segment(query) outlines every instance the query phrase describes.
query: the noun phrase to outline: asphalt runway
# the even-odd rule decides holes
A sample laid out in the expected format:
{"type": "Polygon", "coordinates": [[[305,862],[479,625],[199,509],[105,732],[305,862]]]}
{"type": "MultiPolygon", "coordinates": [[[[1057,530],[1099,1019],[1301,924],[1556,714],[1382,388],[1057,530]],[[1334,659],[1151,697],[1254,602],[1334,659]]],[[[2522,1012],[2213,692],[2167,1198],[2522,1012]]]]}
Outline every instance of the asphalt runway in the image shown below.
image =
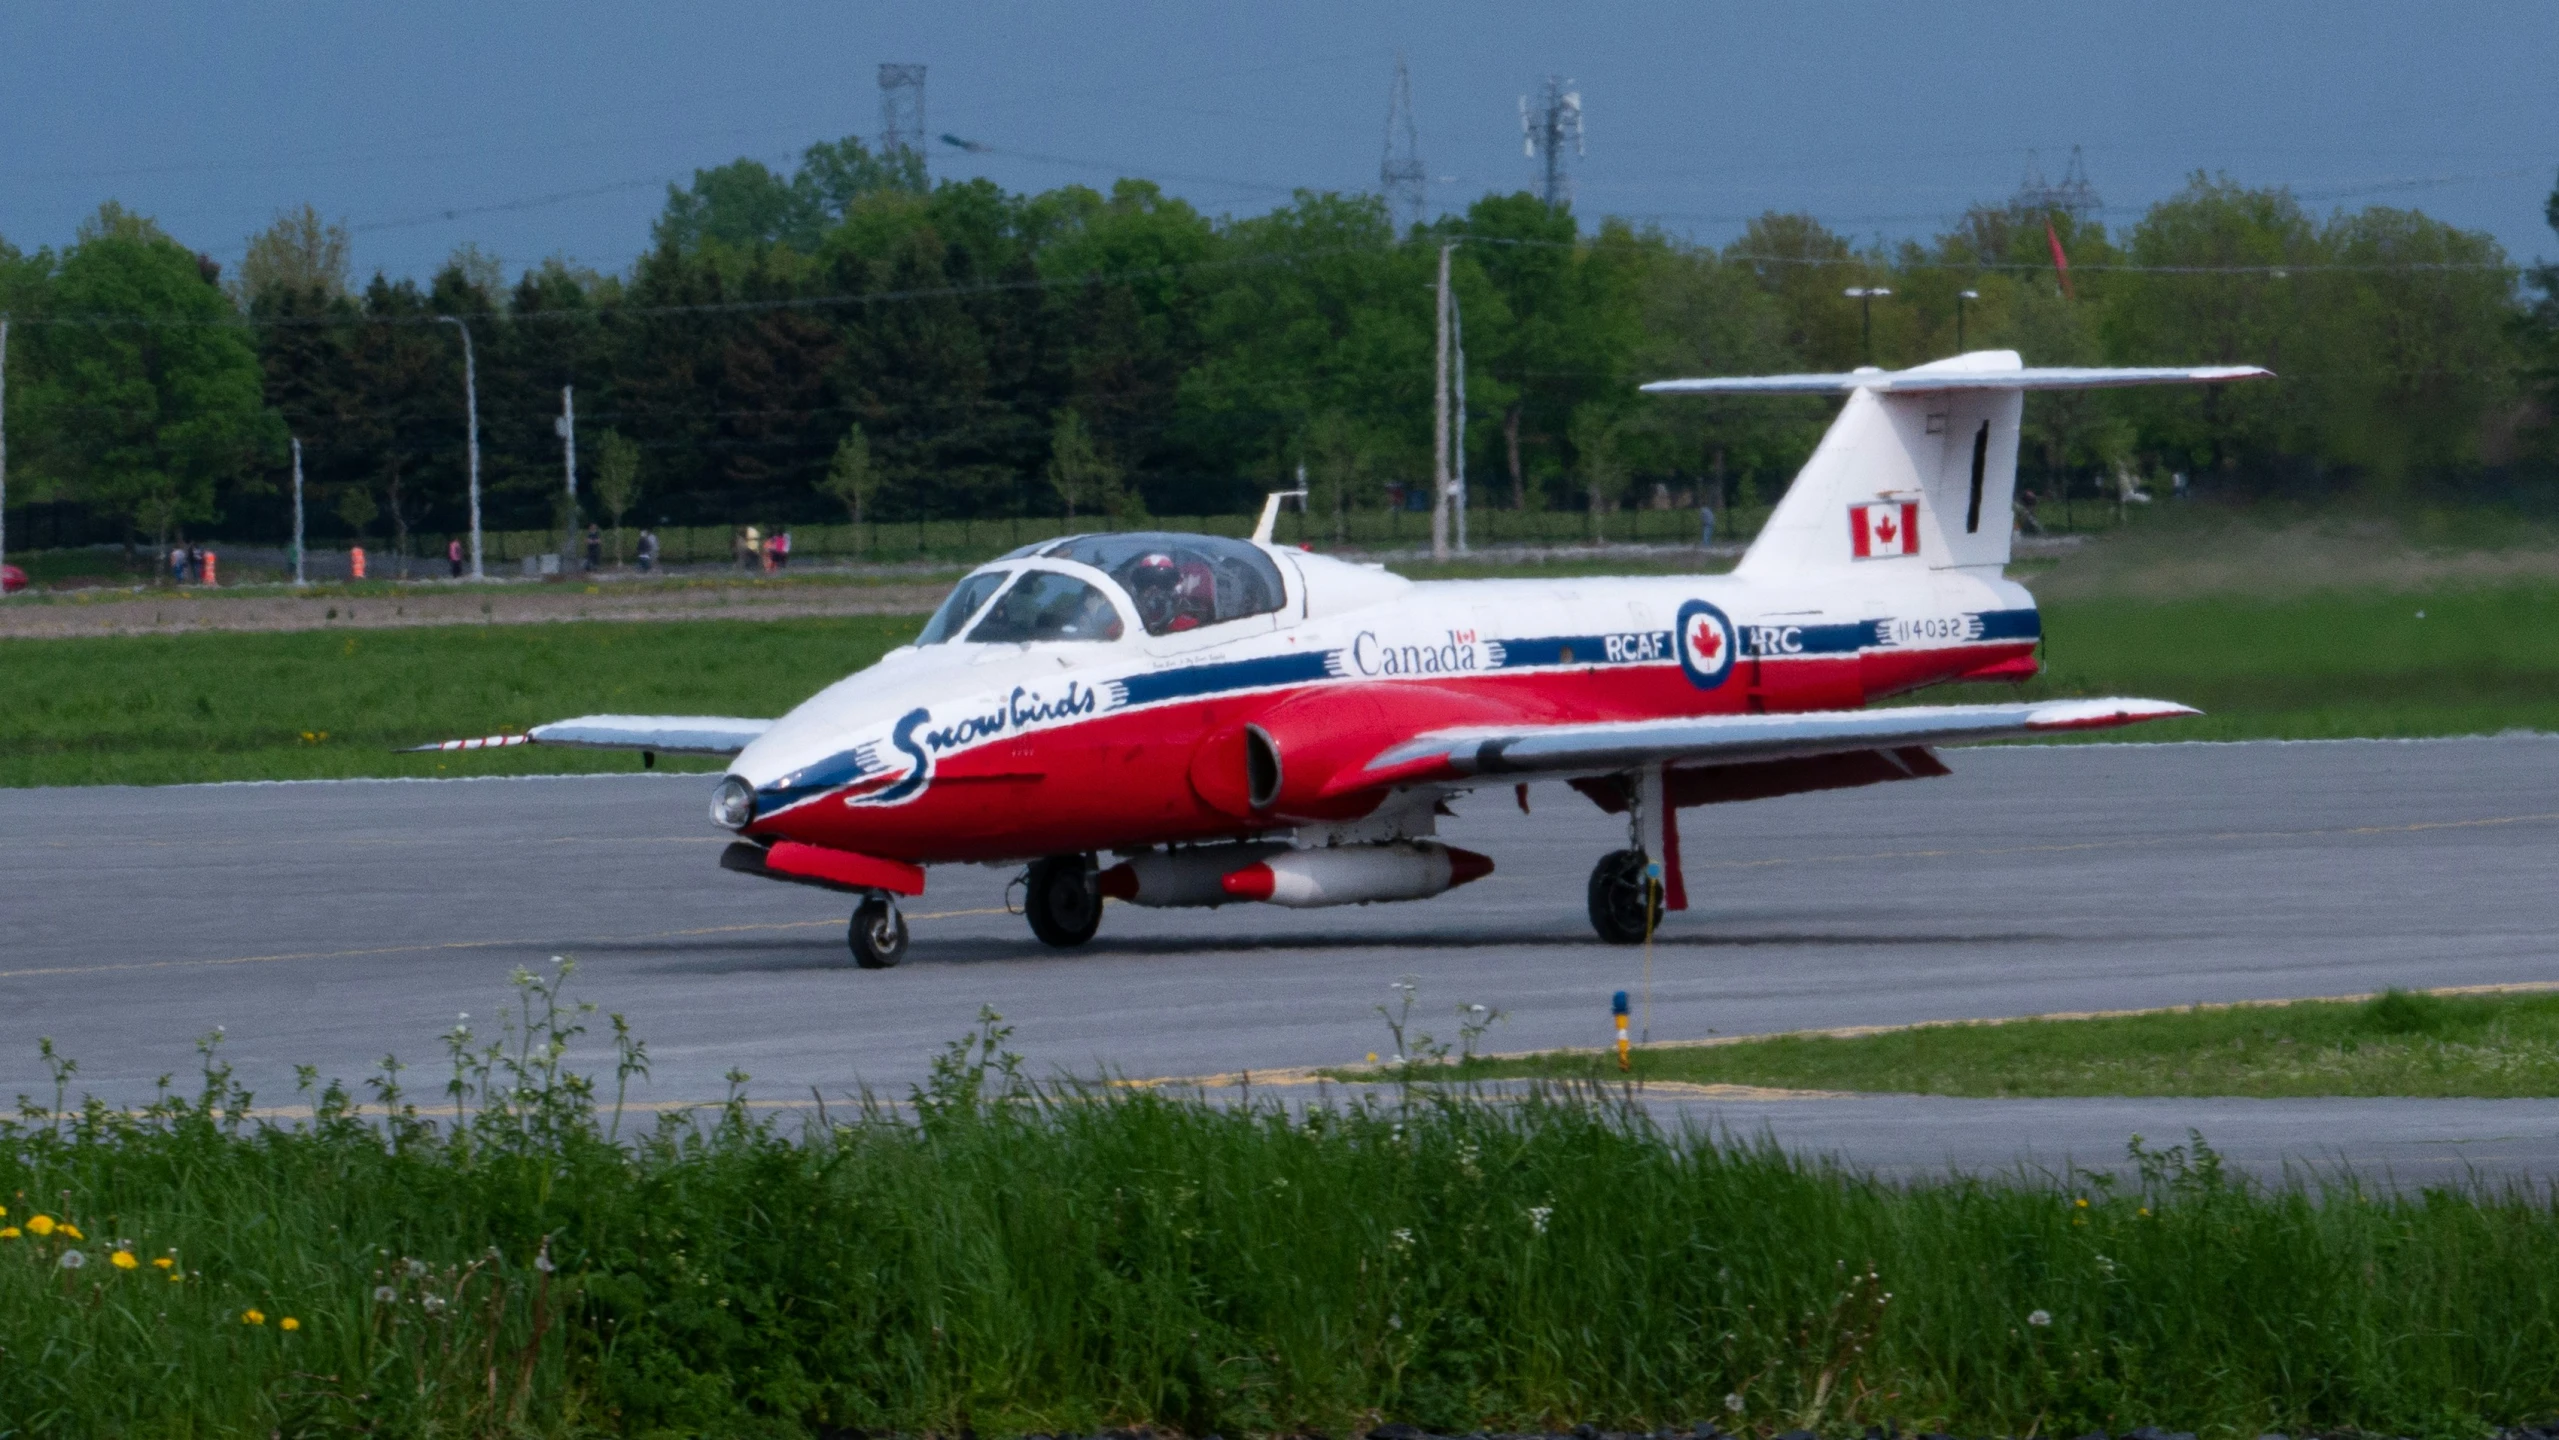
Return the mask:
{"type": "MultiPolygon", "coordinates": [[[[0,1094],[49,1094],[37,1036],[80,1062],[74,1089],[129,1103],[164,1072],[191,1073],[197,1036],[224,1026],[224,1051],[266,1102],[291,1102],[294,1063],[353,1080],[396,1052],[426,1091],[440,1085],[441,1034],[464,1011],[485,1035],[515,967],[575,955],[578,993],[630,1018],[655,1066],[638,1096],[659,1105],[718,1098],[733,1067],[762,1098],[905,1093],[936,1049],[993,1006],[1036,1070],[1170,1077],[1356,1061],[1388,1040],[1375,1008],[1400,976],[1420,986],[1414,1024],[1452,1040],[1463,1003],[1507,1011],[1488,1045],[1507,1050],[1605,1042],[1611,990],[1645,991],[1643,952],[1598,944],[1582,916],[1584,876],[1625,830],[1562,786],[1537,786],[1525,817],[1505,789],[1472,797],[1442,834],[1498,861],[1493,877],[1430,902],[1324,911],[1111,909],[1098,939],[1075,953],[1045,950],[1003,906],[1008,871],[947,867],[911,910],[915,946],[901,969],[866,973],[849,965],[840,898],[718,871],[704,776],[0,791],[0,1094]]],[[[1652,956],[1650,1029],[1657,1038],[2434,986],[2559,981],[2559,737],[2441,741],[2017,748],[1950,752],[1953,778],[1684,812],[1692,911],[1670,918],[1652,956]]],[[[2559,1179],[2559,1103],[2502,1101],[1968,1101],[1921,1097],[1725,1101],[1663,1095],[1658,1109],[1886,1172],[2117,1163],[2130,1133],[2171,1141],[2192,1127],[2251,1168],[2345,1165],[2407,1182],[2463,1173],[2559,1179]]]]}

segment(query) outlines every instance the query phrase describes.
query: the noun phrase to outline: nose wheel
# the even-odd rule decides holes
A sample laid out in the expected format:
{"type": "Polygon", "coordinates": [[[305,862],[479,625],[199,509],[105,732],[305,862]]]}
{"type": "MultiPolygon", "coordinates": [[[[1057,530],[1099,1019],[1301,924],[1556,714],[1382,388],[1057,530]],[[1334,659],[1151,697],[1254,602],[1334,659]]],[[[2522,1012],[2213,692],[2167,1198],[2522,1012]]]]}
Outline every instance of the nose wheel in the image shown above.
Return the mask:
{"type": "Polygon", "coordinates": [[[1048,857],[1029,866],[1023,910],[1036,938],[1051,947],[1070,948],[1084,944],[1096,933],[1102,914],[1102,897],[1097,887],[1093,860],[1080,854],[1048,857]]]}
{"type": "Polygon", "coordinates": [[[1588,911],[1594,929],[1603,941],[1624,946],[1643,943],[1649,933],[1658,933],[1664,906],[1662,885],[1647,873],[1647,858],[1642,850],[1628,849],[1605,854],[1596,864],[1588,882],[1588,911]]]}
{"type": "Polygon", "coordinates": [[[852,915],[847,940],[855,961],[861,968],[878,969],[895,967],[902,960],[908,948],[909,938],[906,924],[892,898],[875,893],[863,900],[852,915]]]}

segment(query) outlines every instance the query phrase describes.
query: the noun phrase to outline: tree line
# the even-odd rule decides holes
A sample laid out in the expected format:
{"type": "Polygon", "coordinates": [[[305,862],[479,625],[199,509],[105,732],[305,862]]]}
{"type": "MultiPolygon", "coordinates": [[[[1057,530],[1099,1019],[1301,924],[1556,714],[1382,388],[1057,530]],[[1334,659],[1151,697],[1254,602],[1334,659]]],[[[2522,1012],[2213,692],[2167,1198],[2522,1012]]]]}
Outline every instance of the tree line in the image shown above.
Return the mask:
{"type": "Polygon", "coordinates": [[[2032,486],[2181,471],[2224,493],[2357,491],[2432,500],[2543,495],[2559,464],[2547,400],[2559,379],[2559,274],[2515,266],[2490,237],[2387,206],[2316,216],[2289,193],[2200,174],[2119,232],[2064,212],[1983,203],[1933,239],[1861,244],[1803,215],[1769,213],[1721,248],[1500,193],[1399,234],[1375,196],[1306,192],[1263,215],[1212,218],[1141,180],[1013,195],[984,180],[928,182],[920,159],[844,141],[813,145],[790,175],[744,159],[671,188],[648,250],[622,275],[551,260],[515,273],[467,244],[427,279],[355,278],[347,231],[305,207],[278,215],[230,276],[145,217],[108,202],[63,249],[0,249],[0,313],[8,313],[10,502],[75,504],[116,536],[284,534],[288,440],[300,439],[314,533],[410,540],[464,526],[464,330],[476,371],[485,511],[492,528],[561,524],[561,390],[574,386],[588,514],[610,508],[682,524],[1006,516],[1236,513],[1303,472],[1328,513],[1395,503],[1429,484],[1437,257],[1451,245],[1468,416],[1461,439],[1474,506],[1575,508],[1773,498],[1809,452],[1829,409],[1820,401],[1647,401],[1634,387],[1660,376],[1900,366],[1972,348],[2015,347],[2034,364],[2265,363],[2284,377],[2272,386],[2034,396],[2023,463],[2032,486]],[[1889,289],[1863,312],[1849,287],[1889,289]]]}

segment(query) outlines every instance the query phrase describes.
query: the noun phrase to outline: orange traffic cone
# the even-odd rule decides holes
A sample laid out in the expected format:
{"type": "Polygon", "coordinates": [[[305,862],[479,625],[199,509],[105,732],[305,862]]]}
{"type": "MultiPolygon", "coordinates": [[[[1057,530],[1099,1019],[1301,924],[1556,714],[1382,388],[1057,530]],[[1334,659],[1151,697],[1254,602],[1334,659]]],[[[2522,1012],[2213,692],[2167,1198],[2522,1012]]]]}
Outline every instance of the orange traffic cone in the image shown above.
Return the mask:
{"type": "Polygon", "coordinates": [[[366,577],[366,558],[364,549],[360,546],[350,548],[351,577],[360,581],[366,577]]]}

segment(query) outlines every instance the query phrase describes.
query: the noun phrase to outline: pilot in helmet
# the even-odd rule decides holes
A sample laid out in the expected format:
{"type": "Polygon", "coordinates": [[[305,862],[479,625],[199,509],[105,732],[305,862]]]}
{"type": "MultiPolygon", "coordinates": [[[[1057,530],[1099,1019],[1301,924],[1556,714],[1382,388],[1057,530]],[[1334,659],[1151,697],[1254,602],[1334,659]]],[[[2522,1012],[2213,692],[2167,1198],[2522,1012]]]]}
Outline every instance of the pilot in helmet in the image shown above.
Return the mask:
{"type": "Polygon", "coordinates": [[[1178,628],[1189,628],[1180,624],[1176,593],[1180,571],[1172,556],[1162,552],[1150,552],[1140,557],[1129,570],[1128,588],[1140,618],[1149,633],[1159,635],[1178,628]]]}

